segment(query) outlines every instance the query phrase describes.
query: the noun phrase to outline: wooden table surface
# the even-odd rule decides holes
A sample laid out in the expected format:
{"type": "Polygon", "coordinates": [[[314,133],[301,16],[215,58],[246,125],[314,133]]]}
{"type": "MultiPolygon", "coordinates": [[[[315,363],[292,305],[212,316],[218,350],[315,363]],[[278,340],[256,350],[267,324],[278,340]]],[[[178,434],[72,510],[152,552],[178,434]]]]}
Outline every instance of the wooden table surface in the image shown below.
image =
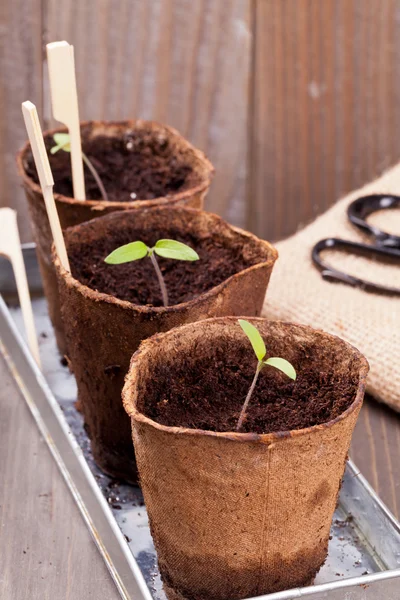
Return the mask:
{"type": "Polygon", "coordinates": [[[384,405],[377,402],[368,396],[364,402],[353,437],[350,456],[359,469],[376,491],[381,498],[393,513],[397,519],[400,519],[400,415],[384,405]]]}
{"type": "MultiPolygon", "coordinates": [[[[87,600],[91,598],[98,600],[113,600],[120,597],[95,546],[65,483],[15,383],[9,373],[2,357],[0,357],[0,594],[1,600],[87,600]]],[[[353,439],[351,457],[395,515],[399,518],[400,494],[400,415],[367,398],[362,410],[353,439]]]]}
{"type": "Polygon", "coordinates": [[[42,438],[25,401],[10,374],[0,354],[0,582],[0,600],[116,600],[120,597],[72,497],[45,442],[42,438]]]}

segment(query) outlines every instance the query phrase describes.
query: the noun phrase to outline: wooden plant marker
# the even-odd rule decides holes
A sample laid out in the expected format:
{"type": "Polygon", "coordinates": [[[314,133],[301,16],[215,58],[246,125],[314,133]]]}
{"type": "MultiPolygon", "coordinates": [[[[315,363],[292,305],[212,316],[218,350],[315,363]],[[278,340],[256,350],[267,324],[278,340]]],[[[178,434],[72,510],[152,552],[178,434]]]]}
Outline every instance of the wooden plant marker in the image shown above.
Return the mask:
{"type": "Polygon", "coordinates": [[[47,44],[47,53],[53,117],[67,126],[69,132],[70,140],[72,174],[74,197],[79,200],[86,200],[85,190],[81,143],[80,127],[74,57],[74,50],[72,45],[65,41],[60,41],[47,44]]]}
{"type": "Polygon", "coordinates": [[[69,262],[66,249],[61,227],[53,194],[53,188],[54,182],[48,158],[45,147],[42,133],[35,105],[28,100],[22,104],[22,111],[36,166],[49,220],[52,233],[57,253],[64,269],[70,272],[69,262]]]}
{"type": "Polygon", "coordinates": [[[11,263],[14,274],[25,327],[26,334],[29,347],[34,358],[39,367],[41,367],[39,349],[35,327],[31,301],[21,246],[17,222],[17,212],[8,207],[0,208],[0,254],[8,258],[11,263]]]}

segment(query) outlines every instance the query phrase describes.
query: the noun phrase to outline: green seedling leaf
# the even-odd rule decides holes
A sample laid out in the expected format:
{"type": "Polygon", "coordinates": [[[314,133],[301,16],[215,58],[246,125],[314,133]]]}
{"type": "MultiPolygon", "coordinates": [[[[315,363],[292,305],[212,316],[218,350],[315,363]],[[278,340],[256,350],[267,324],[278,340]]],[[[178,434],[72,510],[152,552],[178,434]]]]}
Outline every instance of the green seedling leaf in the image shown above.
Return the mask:
{"type": "Polygon", "coordinates": [[[191,248],[185,244],[174,240],[166,239],[162,239],[157,241],[154,247],[154,252],[161,257],[185,261],[194,261],[199,260],[199,255],[191,248]]]}
{"type": "Polygon", "coordinates": [[[292,380],[296,380],[297,375],[295,370],[291,363],[283,358],[277,357],[271,357],[265,361],[264,360],[264,364],[271,366],[279,370],[292,380]]]}
{"type": "Polygon", "coordinates": [[[254,351],[258,360],[261,361],[263,360],[266,354],[266,348],[263,340],[259,332],[255,326],[245,320],[239,319],[238,321],[242,329],[245,333],[249,339],[252,345],[254,351]]]}
{"type": "Polygon", "coordinates": [[[104,259],[107,264],[120,264],[129,262],[144,258],[149,254],[149,249],[144,243],[139,241],[129,243],[118,248],[112,252],[104,259]]]}
{"type": "Polygon", "coordinates": [[[53,139],[56,145],[50,149],[51,154],[55,154],[57,152],[61,149],[67,152],[71,152],[70,145],[70,138],[69,134],[65,133],[58,133],[54,134],[53,139]]]}

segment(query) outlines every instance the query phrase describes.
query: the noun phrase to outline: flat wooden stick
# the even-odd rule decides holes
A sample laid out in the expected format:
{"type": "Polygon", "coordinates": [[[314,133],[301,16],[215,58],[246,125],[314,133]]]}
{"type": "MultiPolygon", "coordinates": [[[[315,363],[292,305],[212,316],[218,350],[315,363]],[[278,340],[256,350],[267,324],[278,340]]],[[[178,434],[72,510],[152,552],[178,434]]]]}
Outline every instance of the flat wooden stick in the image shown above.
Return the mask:
{"type": "Polygon", "coordinates": [[[6,207],[0,209],[0,254],[4,256],[10,260],[14,273],[21,308],[29,347],[34,358],[39,367],[41,367],[38,342],[35,327],[31,301],[21,246],[17,223],[17,214],[13,209],[6,207]]]}
{"type": "Polygon", "coordinates": [[[86,200],[85,191],[80,129],[79,115],[73,46],[64,41],[60,41],[47,44],[47,55],[53,115],[55,119],[66,125],[69,131],[70,140],[72,173],[74,196],[78,200],[86,200]]]}
{"type": "Polygon", "coordinates": [[[61,227],[53,194],[53,188],[54,182],[49,162],[35,105],[28,100],[22,104],[22,111],[35,162],[44,199],[56,250],[64,269],[70,272],[70,267],[61,227]]]}

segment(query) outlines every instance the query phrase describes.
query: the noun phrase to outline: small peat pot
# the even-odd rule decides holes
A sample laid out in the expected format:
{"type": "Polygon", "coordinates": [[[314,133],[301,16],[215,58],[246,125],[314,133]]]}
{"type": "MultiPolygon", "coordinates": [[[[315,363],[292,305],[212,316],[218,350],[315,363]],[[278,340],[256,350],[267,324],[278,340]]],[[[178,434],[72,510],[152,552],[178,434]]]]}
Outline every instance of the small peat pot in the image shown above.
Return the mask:
{"type": "MultiPolygon", "coordinates": [[[[47,131],[44,136],[55,183],[54,192],[58,214],[63,229],[89,220],[102,214],[139,207],[171,205],[184,205],[202,209],[204,198],[210,185],[214,169],[203,153],[195,148],[174,129],[150,121],[130,120],[121,122],[90,121],[81,123],[82,149],[100,178],[109,199],[104,199],[93,175],[85,162],[85,184],[87,200],[73,198],[73,193],[69,152],[61,149],[53,155],[49,151],[56,146],[53,136],[68,131],[64,128],[47,131]]],[[[60,352],[65,353],[65,343],[59,305],[56,277],[51,260],[52,235],[30,145],[26,143],[17,156],[17,166],[27,196],[37,253],[50,315],[55,331],[60,352]]]]}
{"type": "Polygon", "coordinates": [[[121,392],[131,357],[142,340],[160,331],[165,331],[182,324],[214,316],[260,314],[266,290],[277,252],[270,244],[229,225],[216,215],[184,207],[162,207],[158,208],[143,208],[106,215],[66,230],[65,239],[71,267],[71,274],[65,271],[55,257],[63,321],[65,328],[70,364],[77,380],[78,392],[96,463],[108,474],[135,483],[137,475],[130,429],[130,421],[122,406],[121,392]],[[116,248],[134,241],[141,241],[150,247],[163,237],[187,244],[199,254],[199,260],[188,262],[157,257],[168,293],[170,306],[164,307],[156,273],[149,257],[119,265],[105,264],[104,259],[116,248]]]}
{"type": "Polygon", "coordinates": [[[297,379],[293,381],[277,370],[266,366],[260,373],[240,433],[236,431],[239,416],[255,372],[257,361],[248,339],[235,318],[225,317],[189,324],[145,340],[132,358],[123,393],[124,407],[131,418],[133,438],[140,478],[165,590],[170,600],[234,600],[266,594],[310,584],[326,558],[330,528],[352,434],[363,399],[368,363],[356,349],[340,339],[309,327],[260,319],[249,319],[263,337],[269,356],[285,357],[296,368],[297,379]]]}

